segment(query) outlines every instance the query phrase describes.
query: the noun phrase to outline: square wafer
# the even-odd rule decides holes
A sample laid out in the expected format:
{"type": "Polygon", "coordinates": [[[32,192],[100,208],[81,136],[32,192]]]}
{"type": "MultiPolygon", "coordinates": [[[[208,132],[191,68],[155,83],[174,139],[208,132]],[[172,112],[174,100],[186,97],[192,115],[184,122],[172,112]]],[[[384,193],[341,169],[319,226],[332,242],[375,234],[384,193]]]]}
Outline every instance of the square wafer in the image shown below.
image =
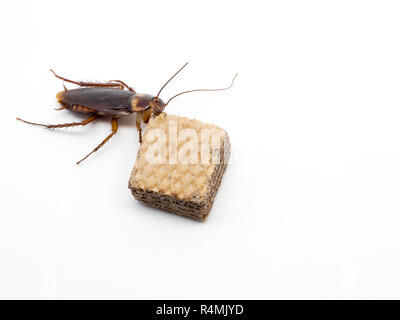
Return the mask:
{"type": "Polygon", "coordinates": [[[230,154],[230,145],[228,135],[226,131],[214,125],[204,123],[200,121],[163,113],[151,119],[146,128],[143,138],[143,142],[138,152],[137,158],[129,182],[129,186],[135,198],[152,207],[161,209],[198,220],[205,221],[209,214],[227,164],[230,154]]]}

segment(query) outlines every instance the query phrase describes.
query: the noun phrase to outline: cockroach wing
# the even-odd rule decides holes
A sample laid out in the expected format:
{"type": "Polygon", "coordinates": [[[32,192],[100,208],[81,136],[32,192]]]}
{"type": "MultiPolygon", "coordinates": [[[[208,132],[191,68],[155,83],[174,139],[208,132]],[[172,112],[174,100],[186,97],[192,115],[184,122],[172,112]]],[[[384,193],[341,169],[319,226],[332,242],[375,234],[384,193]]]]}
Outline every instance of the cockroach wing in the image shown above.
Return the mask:
{"type": "Polygon", "coordinates": [[[63,91],[57,94],[57,99],[61,102],[70,106],[79,105],[87,108],[99,113],[114,115],[128,115],[132,113],[130,106],[130,101],[133,96],[135,96],[135,93],[129,91],[110,88],[103,88],[91,87],[89,88],[82,88],[63,91]]]}

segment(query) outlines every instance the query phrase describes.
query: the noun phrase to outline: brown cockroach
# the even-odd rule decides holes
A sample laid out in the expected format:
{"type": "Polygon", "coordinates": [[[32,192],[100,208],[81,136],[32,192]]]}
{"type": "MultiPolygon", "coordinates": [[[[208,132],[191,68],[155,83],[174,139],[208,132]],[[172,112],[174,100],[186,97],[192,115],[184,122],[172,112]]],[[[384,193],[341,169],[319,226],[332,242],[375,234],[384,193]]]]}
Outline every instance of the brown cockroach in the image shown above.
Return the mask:
{"type": "Polygon", "coordinates": [[[233,78],[231,83],[227,88],[213,89],[197,89],[184,91],[173,96],[165,103],[159,96],[165,87],[188,63],[186,63],[163,85],[156,96],[138,93],[124,82],[120,80],[114,80],[104,83],[75,81],[67,79],[58,75],[52,70],[50,70],[58,79],[81,86],[80,88],[68,90],[64,85],[65,90],[58,93],[56,97],[61,106],[58,110],[67,109],[78,112],[90,114],[88,118],[80,122],[67,123],[63,124],[43,124],[26,121],[18,117],[17,120],[34,125],[42,126],[49,129],[56,128],[79,126],[84,126],[92,122],[103,115],[112,115],[111,124],[112,132],[94,149],[76,164],[79,164],[99,149],[117,132],[118,126],[117,122],[118,118],[136,113],[136,126],[139,133],[139,142],[142,143],[142,133],[141,122],[148,123],[152,114],[156,116],[163,112],[168,103],[178,96],[191,92],[202,91],[221,91],[231,88],[235,79],[237,74],[233,78]]]}

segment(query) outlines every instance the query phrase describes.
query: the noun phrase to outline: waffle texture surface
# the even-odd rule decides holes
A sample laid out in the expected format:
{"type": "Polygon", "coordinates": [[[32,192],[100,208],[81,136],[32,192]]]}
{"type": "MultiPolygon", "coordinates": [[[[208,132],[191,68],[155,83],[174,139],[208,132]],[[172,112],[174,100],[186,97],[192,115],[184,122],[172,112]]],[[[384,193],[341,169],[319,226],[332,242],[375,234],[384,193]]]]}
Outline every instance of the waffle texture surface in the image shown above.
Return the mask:
{"type": "Polygon", "coordinates": [[[230,145],[228,135],[226,131],[214,125],[204,123],[200,121],[163,113],[151,119],[145,130],[142,143],[129,181],[129,186],[135,198],[152,207],[158,208],[203,221],[207,218],[210,211],[228,161],[230,153],[230,145]]]}

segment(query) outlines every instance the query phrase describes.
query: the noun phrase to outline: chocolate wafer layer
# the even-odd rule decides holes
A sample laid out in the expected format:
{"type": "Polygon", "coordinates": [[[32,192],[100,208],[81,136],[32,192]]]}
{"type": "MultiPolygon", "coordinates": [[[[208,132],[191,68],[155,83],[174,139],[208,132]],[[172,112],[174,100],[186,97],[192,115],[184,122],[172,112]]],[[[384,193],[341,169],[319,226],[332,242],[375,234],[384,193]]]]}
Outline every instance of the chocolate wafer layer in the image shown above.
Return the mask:
{"type": "Polygon", "coordinates": [[[144,133],[143,140],[129,182],[129,186],[135,198],[152,207],[161,209],[198,220],[204,221],[209,214],[227,164],[230,153],[230,143],[226,131],[214,125],[203,123],[199,121],[172,115],[162,114],[150,120],[144,133]]]}

